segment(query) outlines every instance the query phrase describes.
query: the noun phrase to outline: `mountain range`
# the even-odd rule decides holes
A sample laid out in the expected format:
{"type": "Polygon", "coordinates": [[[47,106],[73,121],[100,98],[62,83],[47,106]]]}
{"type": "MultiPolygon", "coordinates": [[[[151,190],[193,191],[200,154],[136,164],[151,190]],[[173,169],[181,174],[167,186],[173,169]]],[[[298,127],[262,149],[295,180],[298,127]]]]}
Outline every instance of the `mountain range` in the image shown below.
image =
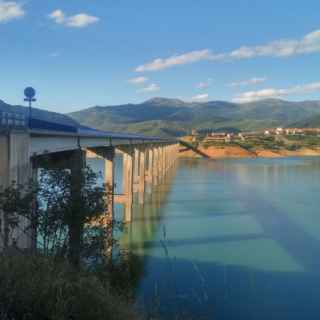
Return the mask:
{"type": "Polygon", "coordinates": [[[320,101],[311,101],[293,102],[277,99],[269,99],[248,103],[241,104],[222,101],[198,102],[186,102],[176,99],[158,98],[154,98],[139,104],[130,104],[114,106],[97,106],[69,114],[74,119],[78,121],[82,124],[104,130],[118,131],[137,132],[145,134],[167,136],[181,136],[190,133],[192,128],[201,129],[212,129],[220,131],[248,131],[280,126],[285,127],[320,127],[320,101]]]}
{"type": "MultiPolygon", "coordinates": [[[[71,113],[66,115],[33,108],[33,117],[42,120],[57,122],[62,124],[75,126],[84,125],[102,130],[122,132],[133,132],[156,136],[182,136],[190,133],[192,128],[201,129],[211,129],[219,131],[248,131],[280,126],[285,127],[320,127],[320,101],[311,101],[293,102],[277,99],[269,99],[248,103],[240,104],[222,101],[198,102],[186,102],[176,99],[154,98],[139,104],[130,104],[114,106],[97,106],[71,113]]],[[[15,112],[27,114],[28,108],[10,105],[0,100],[0,112],[15,112]]]]}

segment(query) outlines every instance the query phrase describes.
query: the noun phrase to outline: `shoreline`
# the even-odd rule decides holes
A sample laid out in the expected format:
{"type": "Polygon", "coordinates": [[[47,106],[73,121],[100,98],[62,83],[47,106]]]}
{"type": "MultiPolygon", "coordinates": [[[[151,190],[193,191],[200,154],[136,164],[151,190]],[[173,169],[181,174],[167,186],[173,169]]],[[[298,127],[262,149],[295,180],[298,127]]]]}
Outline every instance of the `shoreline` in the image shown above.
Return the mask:
{"type": "MultiPolygon", "coordinates": [[[[311,148],[303,147],[297,150],[277,149],[266,149],[258,148],[254,150],[248,150],[239,146],[211,146],[207,148],[200,146],[199,151],[204,154],[210,159],[230,159],[253,158],[276,158],[299,157],[320,157],[320,148],[311,148]]],[[[180,153],[180,157],[185,158],[201,158],[202,156],[198,154],[191,150],[187,150],[180,153]]]]}

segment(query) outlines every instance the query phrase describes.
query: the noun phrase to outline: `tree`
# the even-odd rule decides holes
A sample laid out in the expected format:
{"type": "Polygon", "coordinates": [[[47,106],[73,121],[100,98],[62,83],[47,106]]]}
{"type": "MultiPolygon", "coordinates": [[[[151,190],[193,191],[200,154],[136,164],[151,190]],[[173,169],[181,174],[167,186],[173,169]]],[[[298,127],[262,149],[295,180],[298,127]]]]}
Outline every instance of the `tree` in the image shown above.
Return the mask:
{"type": "Polygon", "coordinates": [[[2,238],[3,246],[5,250],[10,246],[10,238],[13,245],[14,241],[12,235],[15,229],[19,227],[19,222],[22,217],[29,217],[31,224],[34,220],[34,212],[33,207],[36,191],[35,187],[30,184],[25,186],[19,185],[14,181],[13,181],[10,186],[0,191],[0,212],[2,212],[3,222],[3,233],[0,233],[2,238]]]}
{"type": "Polygon", "coordinates": [[[53,256],[58,259],[66,257],[73,266],[78,267],[82,259],[88,261],[97,261],[103,259],[113,246],[112,229],[121,226],[110,220],[107,210],[107,202],[110,194],[106,186],[98,184],[99,175],[93,172],[89,167],[72,169],[53,168],[49,167],[40,171],[37,183],[29,183],[23,187],[14,183],[0,193],[0,210],[3,214],[4,225],[3,242],[6,249],[9,245],[11,236],[14,230],[19,227],[19,220],[28,219],[27,227],[23,231],[29,234],[36,233],[34,240],[40,253],[49,256],[53,256]]]}
{"type": "Polygon", "coordinates": [[[88,167],[71,170],[58,168],[42,170],[39,177],[39,186],[38,199],[39,203],[38,214],[38,238],[43,252],[48,255],[54,255],[57,257],[66,257],[74,266],[78,267],[82,258],[90,259],[94,256],[101,255],[107,251],[108,239],[112,238],[112,221],[108,221],[107,203],[108,193],[105,186],[98,185],[98,180],[99,176],[88,167]]]}

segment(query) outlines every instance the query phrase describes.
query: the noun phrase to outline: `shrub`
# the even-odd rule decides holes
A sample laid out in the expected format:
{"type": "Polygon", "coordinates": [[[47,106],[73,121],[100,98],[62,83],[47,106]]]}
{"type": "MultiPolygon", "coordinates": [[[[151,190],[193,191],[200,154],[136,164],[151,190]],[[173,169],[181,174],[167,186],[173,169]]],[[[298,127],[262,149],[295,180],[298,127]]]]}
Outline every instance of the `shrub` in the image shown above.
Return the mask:
{"type": "Polygon", "coordinates": [[[0,265],[0,320],[68,320],[72,319],[77,320],[98,320],[106,319],[110,320],[137,319],[137,317],[130,305],[125,302],[123,298],[111,292],[110,287],[106,281],[100,281],[94,274],[89,272],[76,270],[68,264],[56,262],[47,257],[31,256],[18,255],[12,256],[1,256],[0,265]]]}

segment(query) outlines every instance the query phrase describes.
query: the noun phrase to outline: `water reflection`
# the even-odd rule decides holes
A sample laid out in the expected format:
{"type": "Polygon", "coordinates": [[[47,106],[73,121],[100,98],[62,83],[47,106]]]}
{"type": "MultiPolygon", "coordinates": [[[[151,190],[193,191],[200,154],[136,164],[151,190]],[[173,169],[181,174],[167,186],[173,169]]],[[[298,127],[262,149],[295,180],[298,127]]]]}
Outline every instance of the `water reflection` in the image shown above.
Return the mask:
{"type": "Polygon", "coordinates": [[[319,206],[320,172],[320,159],[314,158],[286,159],[259,159],[220,161],[200,160],[181,160],[177,169],[164,185],[149,194],[145,205],[134,207],[134,220],[120,239],[122,246],[130,249],[140,261],[140,279],[137,289],[138,302],[150,311],[156,310],[166,319],[172,319],[178,314],[182,318],[192,314],[195,319],[312,319],[318,319],[320,290],[320,218],[319,206]]]}

